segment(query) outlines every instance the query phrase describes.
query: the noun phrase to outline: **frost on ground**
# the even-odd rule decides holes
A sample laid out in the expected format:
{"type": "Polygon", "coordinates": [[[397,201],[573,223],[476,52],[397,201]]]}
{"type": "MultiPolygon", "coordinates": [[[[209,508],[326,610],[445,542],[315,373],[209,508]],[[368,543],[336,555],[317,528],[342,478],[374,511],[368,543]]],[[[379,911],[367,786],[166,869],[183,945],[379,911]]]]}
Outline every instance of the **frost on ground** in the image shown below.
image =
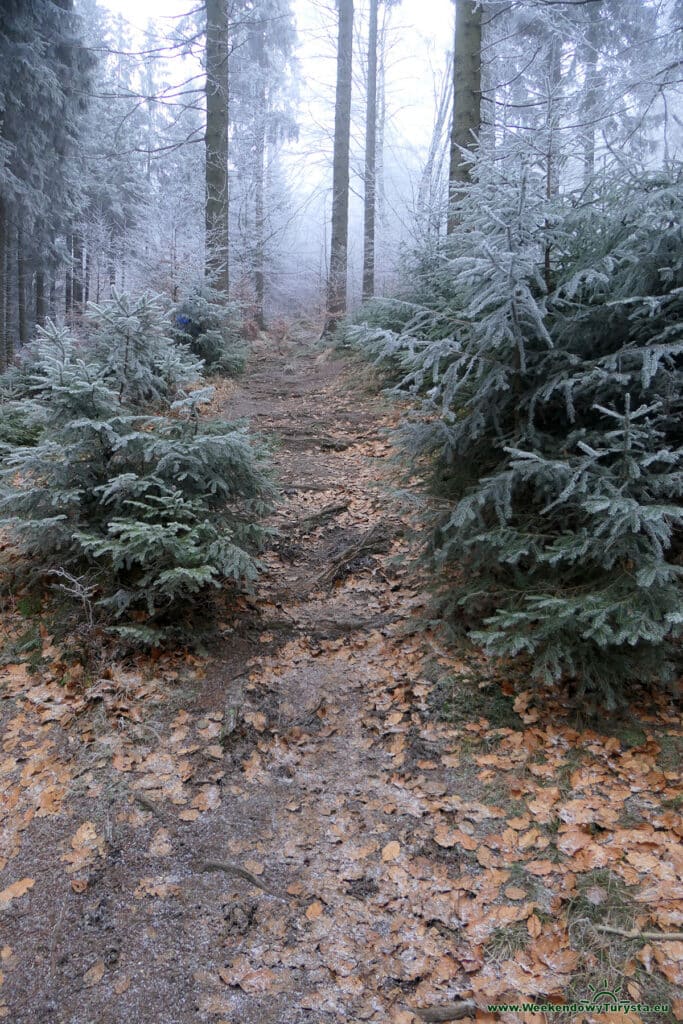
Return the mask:
{"type": "MultiPolygon", "coordinates": [[[[559,700],[537,703],[523,678],[446,647],[423,623],[427,585],[407,564],[416,533],[410,510],[396,498],[390,446],[383,432],[396,413],[366,391],[354,367],[294,348],[260,355],[243,384],[224,385],[211,412],[231,419],[249,415],[256,429],[273,438],[283,494],[264,576],[207,656],[175,653],[118,665],[92,680],[67,662],[44,628],[29,659],[2,667],[2,845],[0,849],[0,1014],[15,1024],[231,1024],[433,1020],[445,1017],[416,1011],[450,1006],[480,1021],[541,1020],[539,1015],[487,1013],[489,1003],[582,1000],[601,982],[637,1003],[672,1002],[668,1015],[594,1013],[552,1016],[553,1021],[624,1021],[682,1019],[683,912],[678,722],[666,700],[599,728],[579,726],[559,700]]],[[[14,638],[28,626],[18,612],[5,621],[14,638]]]]}

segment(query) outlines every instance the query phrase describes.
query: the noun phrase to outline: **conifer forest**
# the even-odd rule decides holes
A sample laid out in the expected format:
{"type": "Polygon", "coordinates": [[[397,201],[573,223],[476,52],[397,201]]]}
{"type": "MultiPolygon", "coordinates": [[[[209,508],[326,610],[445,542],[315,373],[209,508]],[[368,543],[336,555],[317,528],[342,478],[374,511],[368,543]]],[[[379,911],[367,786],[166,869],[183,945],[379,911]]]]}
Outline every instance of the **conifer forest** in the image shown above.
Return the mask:
{"type": "Polygon", "coordinates": [[[683,1020],[683,642],[683,0],[0,0],[0,1021],[9,1024],[667,1024],[683,1020]]]}

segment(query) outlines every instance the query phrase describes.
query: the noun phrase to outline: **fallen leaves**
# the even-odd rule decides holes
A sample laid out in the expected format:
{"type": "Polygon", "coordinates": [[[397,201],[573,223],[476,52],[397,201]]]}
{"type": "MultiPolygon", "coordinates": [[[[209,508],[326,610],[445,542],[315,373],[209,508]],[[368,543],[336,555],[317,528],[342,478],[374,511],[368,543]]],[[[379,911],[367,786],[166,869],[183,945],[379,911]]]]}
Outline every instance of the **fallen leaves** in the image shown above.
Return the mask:
{"type": "Polygon", "coordinates": [[[324,913],[324,905],[319,901],[315,901],[307,907],[305,914],[306,918],[310,921],[316,920],[324,913]]]}
{"type": "MultiPolygon", "coordinates": [[[[110,669],[90,686],[76,671],[63,686],[31,674],[24,664],[0,669],[0,675],[17,704],[3,734],[0,767],[3,825],[0,865],[12,861],[36,818],[61,822],[64,897],[88,914],[105,864],[115,863],[126,884],[116,899],[139,924],[143,942],[169,953],[165,922],[197,899],[206,962],[195,974],[198,1012],[233,1021],[261,1006],[260,999],[289,991],[306,971],[306,995],[296,997],[296,1009],[310,1008],[318,1019],[415,1021],[409,1006],[445,1007],[457,992],[479,1004],[544,994],[558,999],[591,969],[589,939],[618,959],[620,938],[570,927],[570,908],[579,898],[585,920],[613,922],[612,883],[627,886],[630,926],[674,932],[683,927],[683,905],[676,897],[683,873],[678,775],[663,755],[661,706],[636,747],[597,730],[572,728],[561,704],[503,678],[503,712],[497,711],[498,681],[488,681],[486,692],[452,693],[466,709],[455,725],[434,715],[434,657],[444,677],[470,669],[423,627],[414,635],[403,628],[425,604],[418,587],[388,564],[396,549],[344,574],[329,595],[314,593],[286,612],[298,626],[286,639],[270,629],[235,693],[219,692],[218,707],[163,708],[173,667],[158,660],[147,673],[110,669]],[[140,860],[115,862],[99,812],[71,802],[74,767],[57,742],[57,730],[89,752],[86,772],[78,765],[78,790],[97,809],[113,788],[123,795],[113,814],[114,832],[136,836],[140,860]],[[277,878],[273,892],[229,871],[198,885],[185,856],[195,837],[213,840],[218,856],[235,857],[253,877],[277,878]],[[384,617],[380,627],[319,638],[319,621],[354,621],[360,611],[384,617]],[[94,728],[86,712],[96,705],[115,729],[94,728]],[[137,807],[130,795],[144,795],[161,813],[137,807]]],[[[630,941],[624,972],[631,998],[648,998],[647,983],[681,985],[682,942],[630,941]]],[[[355,452],[352,477],[334,481],[344,489],[343,527],[364,531],[387,514],[381,502],[367,496],[377,465],[366,468],[355,452]]],[[[121,995],[141,981],[134,971],[118,976],[106,958],[83,961],[84,986],[121,995]]],[[[286,567],[268,551],[270,600],[256,598],[270,620],[277,617],[286,567]]],[[[331,499],[329,493],[295,494],[289,510],[295,520],[314,514],[331,499]]],[[[30,878],[0,892],[0,910],[28,893],[30,878]]],[[[44,636],[43,652],[58,662],[51,640],[44,636]]],[[[493,1024],[490,1015],[477,1010],[478,1024],[493,1024]]],[[[196,915],[186,914],[189,940],[196,915]]],[[[667,738],[679,727],[669,718],[667,738]]]]}
{"type": "Polygon", "coordinates": [[[98,984],[103,978],[105,971],[105,965],[103,960],[99,960],[84,974],[83,981],[86,988],[92,987],[98,984]]]}
{"type": "Polygon", "coordinates": [[[9,905],[11,901],[24,895],[35,885],[35,879],[29,878],[23,878],[11,884],[6,888],[0,892],[0,910],[4,909],[9,905]]]}

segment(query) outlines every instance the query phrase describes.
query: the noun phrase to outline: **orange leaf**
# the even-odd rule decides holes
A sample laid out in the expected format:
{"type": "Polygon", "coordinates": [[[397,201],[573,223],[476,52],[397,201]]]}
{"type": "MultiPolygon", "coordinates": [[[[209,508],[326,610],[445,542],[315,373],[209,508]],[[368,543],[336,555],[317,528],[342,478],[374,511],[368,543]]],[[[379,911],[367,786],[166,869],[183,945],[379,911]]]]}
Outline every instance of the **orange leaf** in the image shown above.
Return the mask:
{"type": "Polygon", "coordinates": [[[383,862],[388,862],[396,860],[400,854],[400,844],[396,841],[391,841],[382,850],[381,858],[383,862]]]}
{"type": "Polygon", "coordinates": [[[527,898],[527,893],[523,889],[514,886],[510,886],[504,890],[504,893],[507,898],[513,900],[521,900],[527,898]]]}
{"type": "Polygon", "coordinates": [[[561,866],[548,860],[538,860],[536,861],[532,861],[525,864],[525,869],[530,873],[537,876],[545,876],[557,871],[562,871],[561,866]]]}
{"type": "Polygon", "coordinates": [[[311,921],[318,919],[324,911],[323,904],[319,901],[315,901],[309,905],[304,915],[311,921]]]}
{"type": "Polygon", "coordinates": [[[13,883],[4,890],[0,892],[0,909],[5,909],[12,900],[23,895],[34,886],[35,880],[31,878],[24,878],[13,883]]]}
{"type": "Polygon", "coordinates": [[[105,967],[104,961],[99,960],[86,972],[83,979],[86,987],[91,987],[99,983],[104,975],[105,967]]]}
{"type": "Polygon", "coordinates": [[[527,930],[532,938],[536,938],[542,933],[542,925],[540,920],[534,913],[527,919],[527,930]]]}

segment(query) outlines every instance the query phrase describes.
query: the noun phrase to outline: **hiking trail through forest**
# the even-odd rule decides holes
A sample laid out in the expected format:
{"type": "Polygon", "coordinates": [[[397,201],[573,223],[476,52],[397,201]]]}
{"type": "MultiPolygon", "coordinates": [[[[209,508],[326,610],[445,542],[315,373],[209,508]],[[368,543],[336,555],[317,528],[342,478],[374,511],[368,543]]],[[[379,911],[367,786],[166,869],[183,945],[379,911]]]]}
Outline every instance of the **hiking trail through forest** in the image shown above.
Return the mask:
{"type": "MultiPolygon", "coordinates": [[[[207,656],[170,654],[115,667],[84,687],[80,671],[63,664],[50,636],[43,635],[41,664],[1,667],[3,845],[0,849],[0,1014],[14,1024],[277,1024],[371,1021],[411,1024],[415,1009],[469,1001],[478,1021],[493,1021],[486,1004],[527,995],[563,997],[581,960],[563,910],[580,898],[597,907],[610,899],[595,871],[611,869],[631,890],[629,920],[606,911],[600,922],[675,931],[680,927],[680,817],[673,806],[678,770],[668,746],[647,736],[631,745],[564,727],[537,711],[530,691],[503,684],[509,724],[489,720],[478,710],[454,726],[431,713],[435,665],[443,675],[466,669],[420,622],[428,597],[406,558],[414,531],[409,508],[399,502],[387,431],[398,412],[364,386],[366,371],[329,352],[318,352],[311,339],[255,352],[244,381],[220,383],[209,414],[250,420],[254,432],[270,439],[282,497],[269,523],[279,531],[264,559],[267,568],[207,656]]],[[[682,942],[634,943],[632,959],[653,978],[676,982],[682,942]]],[[[676,727],[664,700],[650,719],[673,738],[676,727]]]]}

